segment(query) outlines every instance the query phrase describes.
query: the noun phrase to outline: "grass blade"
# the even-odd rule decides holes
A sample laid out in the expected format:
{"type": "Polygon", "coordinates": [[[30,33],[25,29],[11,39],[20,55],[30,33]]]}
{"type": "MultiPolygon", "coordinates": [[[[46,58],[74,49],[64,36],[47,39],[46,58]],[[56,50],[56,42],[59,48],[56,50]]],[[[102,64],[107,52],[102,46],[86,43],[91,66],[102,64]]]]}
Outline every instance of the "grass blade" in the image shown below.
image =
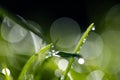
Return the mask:
{"type": "MultiPolygon", "coordinates": [[[[32,63],[35,61],[38,56],[37,55],[43,54],[45,52],[50,49],[52,44],[50,44],[48,45],[39,51],[37,52],[39,53],[37,53],[30,57],[30,58],[26,63],[23,68],[18,78],[18,80],[23,80],[24,76],[29,68],[30,68],[32,63]]],[[[42,58],[44,57],[39,57],[41,58],[41,61],[45,60],[42,58]]],[[[46,56],[45,54],[44,56],[46,56]]]]}
{"type": "MultiPolygon", "coordinates": [[[[77,54],[77,53],[80,49],[80,48],[82,45],[84,41],[85,38],[86,40],[86,36],[87,37],[89,33],[92,29],[94,27],[94,23],[90,24],[90,25],[82,36],[78,43],[78,44],[74,50],[74,53],[77,54]]],[[[65,72],[64,71],[64,76],[62,80],[66,80],[68,72],[70,71],[72,64],[74,61],[74,57],[71,57],[69,62],[68,65],[68,66],[65,72]]]]}

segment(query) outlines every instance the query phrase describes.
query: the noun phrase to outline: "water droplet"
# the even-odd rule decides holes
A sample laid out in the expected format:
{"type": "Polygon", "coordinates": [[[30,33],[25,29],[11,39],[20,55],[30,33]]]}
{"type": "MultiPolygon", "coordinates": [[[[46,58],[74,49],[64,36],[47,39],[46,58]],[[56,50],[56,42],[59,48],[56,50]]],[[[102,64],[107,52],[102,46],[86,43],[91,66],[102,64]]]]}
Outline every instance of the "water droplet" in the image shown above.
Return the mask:
{"type": "Polygon", "coordinates": [[[95,29],[95,27],[93,27],[92,30],[93,32],[95,29]]]}
{"type": "Polygon", "coordinates": [[[79,64],[84,64],[85,62],[83,58],[79,58],[78,61],[79,64]]]}
{"type": "Polygon", "coordinates": [[[55,50],[50,51],[54,53],[55,53],[55,50]]]}
{"type": "Polygon", "coordinates": [[[55,51],[57,52],[52,53],[53,56],[60,57],[60,56],[56,54],[60,52],[59,51],[55,51]]]}
{"type": "Polygon", "coordinates": [[[86,39],[84,39],[83,42],[84,44],[86,41],[86,39]]]}
{"type": "Polygon", "coordinates": [[[2,71],[2,73],[6,75],[10,75],[10,70],[7,68],[3,68],[2,71]]]}

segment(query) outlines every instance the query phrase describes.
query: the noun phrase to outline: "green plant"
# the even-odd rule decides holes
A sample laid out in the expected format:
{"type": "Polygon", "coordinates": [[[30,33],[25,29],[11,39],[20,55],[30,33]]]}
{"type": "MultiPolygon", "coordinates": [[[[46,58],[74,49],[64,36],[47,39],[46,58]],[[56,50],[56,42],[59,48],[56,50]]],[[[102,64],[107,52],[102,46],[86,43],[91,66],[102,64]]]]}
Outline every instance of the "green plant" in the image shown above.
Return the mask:
{"type": "MultiPolygon", "coordinates": [[[[42,43],[42,44],[44,43],[48,44],[43,46],[45,47],[40,48],[36,53],[29,55],[14,54],[12,57],[14,58],[18,57],[22,58],[20,61],[25,58],[26,58],[23,62],[23,64],[21,61],[20,67],[23,67],[17,72],[17,68],[15,71],[14,68],[15,67],[10,67],[12,66],[8,64],[10,63],[5,60],[5,63],[1,63],[1,67],[6,69],[4,75],[2,71],[0,74],[0,78],[1,77],[7,80],[12,80],[16,79],[21,80],[57,80],[71,80],[69,75],[71,74],[73,78],[73,80],[86,80],[86,76],[87,78],[87,80],[97,79],[95,78],[91,78],[91,75],[96,77],[96,75],[99,75],[98,78],[102,76],[103,78],[103,80],[107,80],[107,79],[111,80],[115,80],[114,76],[115,76],[98,66],[85,65],[81,65],[76,62],[76,57],[78,61],[81,57],[83,61],[84,59],[84,58],[81,54],[77,53],[81,50],[81,46],[82,47],[84,42],[87,38],[88,34],[90,33],[93,28],[94,31],[94,23],[90,24],[90,25],[79,40],[75,46],[73,52],[66,52],[58,49],[60,47],[56,48],[56,44],[59,40],[59,39],[54,42],[47,40],[45,36],[42,35],[40,31],[29,24],[28,21],[24,21],[21,17],[18,16],[16,17],[10,14],[4,10],[0,8],[0,18],[1,16],[3,20],[4,17],[8,17],[6,18],[9,19],[13,21],[17,24],[29,31],[30,31],[38,36],[44,40],[42,43]],[[54,62],[58,60],[59,60],[62,59],[63,61],[67,60],[68,62],[67,68],[64,70],[59,70],[57,64],[54,62]],[[13,69],[12,76],[11,78],[11,75],[9,76],[6,70],[7,67],[10,68],[11,72],[13,69]],[[73,66],[83,70],[83,72],[79,73],[74,70],[74,68],[72,69],[73,66]],[[56,75],[54,75],[54,72],[56,72],[56,75]],[[103,71],[105,72],[103,73],[102,71],[103,71]],[[87,74],[91,73],[90,74],[90,75],[87,74]],[[96,69],[101,69],[99,70],[96,69]],[[15,72],[17,73],[13,73],[15,72]],[[59,57],[56,57],[57,56],[59,57]]],[[[7,42],[2,39],[0,40],[4,42],[6,46],[7,44],[7,42]]]]}

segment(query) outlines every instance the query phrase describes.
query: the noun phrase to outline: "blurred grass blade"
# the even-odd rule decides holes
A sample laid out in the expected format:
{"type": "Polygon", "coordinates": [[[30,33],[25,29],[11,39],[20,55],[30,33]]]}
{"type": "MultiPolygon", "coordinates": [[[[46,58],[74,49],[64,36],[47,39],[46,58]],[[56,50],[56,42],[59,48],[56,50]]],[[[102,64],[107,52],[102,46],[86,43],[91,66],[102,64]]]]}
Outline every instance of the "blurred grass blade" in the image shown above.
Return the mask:
{"type": "Polygon", "coordinates": [[[5,75],[4,74],[0,72],[0,80],[2,79],[3,80],[5,79],[5,75]]]}
{"type": "Polygon", "coordinates": [[[9,13],[5,10],[2,8],[0,8],[0,18],[2,18],[6,17],[6,16],[14,21],[18,24],[25,28],[26,29],[31,31],[37,35],[45,40],[45,38],[38,29],[35,28],[35,26],[33,27],[32,25],[31,27],[29,23],[26,23],[28,22],[21,17],[17,15],[18,16],[13,16],[13,15],[9,13]]]}
{"type": "Polygon", "coordinates": [[[80,49],[80,48],[82,45],[84,41],[87,37],[89,33],[92,29],[94,27],[94,23],[90,24],[90,25],[82,36],[77,45],[74,51],[76,54],[80,49]]]}
{"type": "MultiPolygon", "coordinates": [[[[80,48],[82,45],[84,41],[85,38],[86,40],[86,36],[87,37],[89,33],[92,29],[94,27],[94,23],[90,24],[90,25],[82,36],[77,45],[75,49],[74,48],[74,53],[77,54],[77,53],[80,49],[80,48]]],[[[62,80],[66,80],[67,79],[67,75],[69,71],[71,68],[72,64],[74,60],[74,58],[72,56],[69,61],[68,66],[65,72],[64,71],[64,76],[62,80]]]]}
{"type": "Polygon", "coordinates": [[[31,69],[31,66],[34,62],[39,56],[38,55],[42,54],[41,55],[43,54],[43,56],[40,56],[40,58],[39,58],[42,64],[42,60],[43,61],[46,59],[44,58],[46,55],[47,54],[44,55],[44,53],[48,50],[50,49],[52,44],[50,44],[48,45],[39,51],[37,52],[39,53],[37,53],[30,57],[30,58],[26,63],[23,68],[18,78],[18,80],[23,80],[26,73],[29,69],[30,67],[31,69]]]}

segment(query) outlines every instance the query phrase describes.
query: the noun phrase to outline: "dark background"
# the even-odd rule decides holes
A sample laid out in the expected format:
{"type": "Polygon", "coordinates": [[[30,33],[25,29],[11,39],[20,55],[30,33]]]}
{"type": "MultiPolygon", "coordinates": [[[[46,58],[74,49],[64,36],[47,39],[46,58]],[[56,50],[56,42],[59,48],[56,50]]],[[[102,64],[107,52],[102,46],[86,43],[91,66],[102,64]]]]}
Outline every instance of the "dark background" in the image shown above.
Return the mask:
{"type": "Polygon", "coordinates": [[[6,9],[10,12],[16,15],[17,14],[25,18],[25,19],[29,19],[39,23],[42,27],[46,29],[46,28],[50,27],[50,26],[54,20],[60,17],[70,17],[77,21],[81,27],[82,29],[86,29],[86,28],[91,22],[95,22],[97,24],[111,7],[119,3],[118,0],[78,0],[80,1],[72,0],[74,1],[70,0],[38,0],[0,0],[0,6],[1,6],[6,9]]]}

